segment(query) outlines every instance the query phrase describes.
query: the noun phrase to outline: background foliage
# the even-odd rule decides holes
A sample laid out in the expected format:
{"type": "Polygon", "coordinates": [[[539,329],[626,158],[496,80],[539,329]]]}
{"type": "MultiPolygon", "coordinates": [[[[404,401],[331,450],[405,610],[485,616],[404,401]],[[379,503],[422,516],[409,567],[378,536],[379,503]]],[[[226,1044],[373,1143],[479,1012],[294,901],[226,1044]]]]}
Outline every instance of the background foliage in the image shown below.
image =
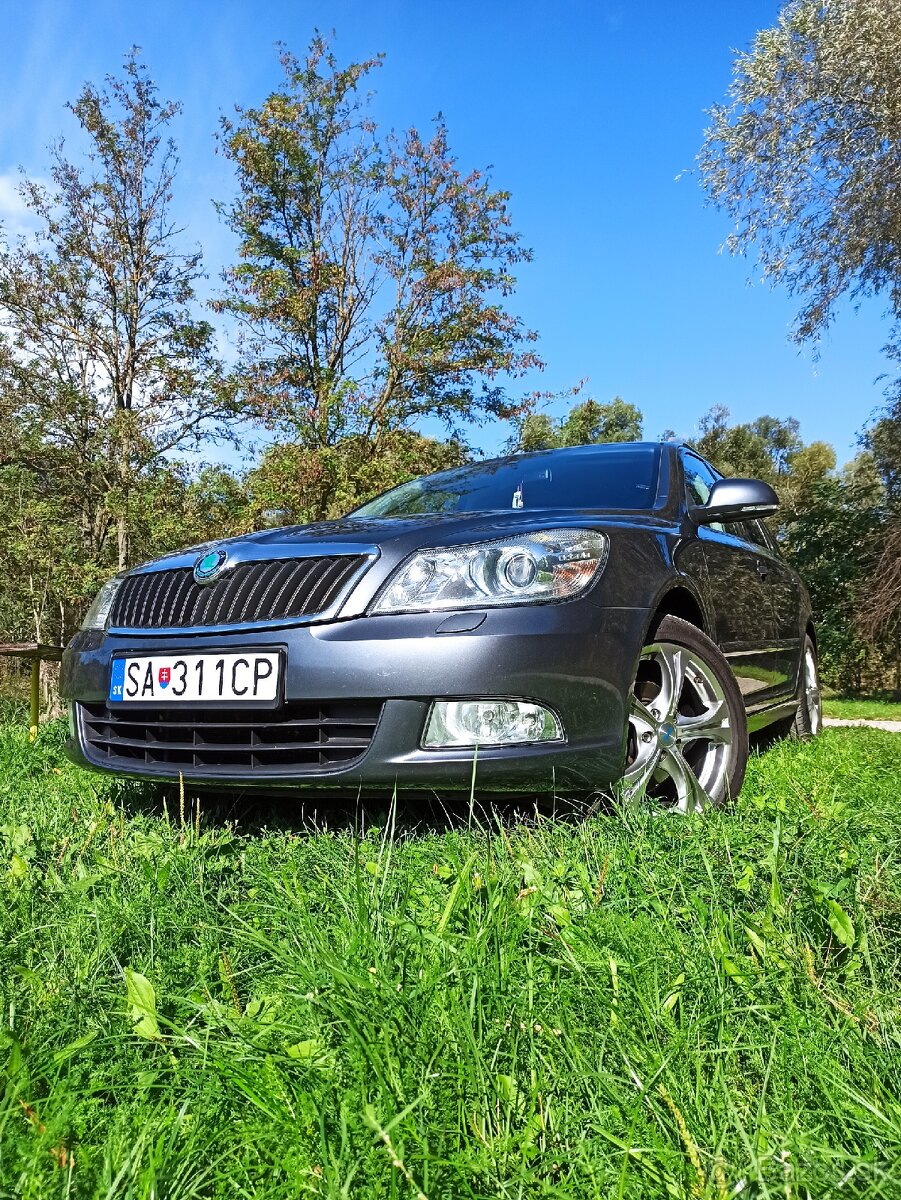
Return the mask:
{"type": "MultiPolygon", "coordinates": [[[[619,396],[605,403],[573,387],[565,416],[551,417],[547,402],[563,397],[516,392],[517,376],[537,364],[534,337],[512,310],[516,266],[531,257],[512,224],[508,196],[483,172],[460,169],[441,119],[430,133],[380,131],[368,115],[365,86],[381,59],[341,65],[318,33],[302,59],[282,51],[283,85],[222,123],[219,148],[234,169],[234,194],[218,205],[236,240],[235,260],[213,305],[197,301],[203,260],[169,216],[179,160],[168,130],[179,105],[161,99],[136,53],[101,89],[88,83],[70,109],[84,139],[82,156],[52,146],[48,185],[23,181],[22,197],[37,227],[34,236],[0,240],[0,505],[7,518],[0,526],[0,640],[67,641],[99,583],[109,574],[167,551],[273,524],[333,518],[413,475],[467,461],[482,421],[506,424],[514,452],[642,437],[643,413],[619,396]],[[224,440],[249,449],[261,432],[265,449],[239,468],[221,462],[224,440]],[[233,340],[237,357],[222,359],[223,335],[233,340]]],[[[885,224],[865,224],[875,207],[901,221],[901,189],[887,187],[895,159],[867,132],[851,137],[870,117],[887,137],[894,111],[892,63],[875,43],[882,0],[836,0],[822,7],[798,0],[738,63],[730,100],[714,111],[701,163],[710,195],[736,217],[735,250],[757,248],[767,272],[806,300],[796,336],[815,337],[840,291],[901,289],[885,224]],[[835,180],[850,180],[847,211],[829,199],[835,180]],[[792,157],[806,120],[805,176],[792,157]],[[870,258],[853,239],[868,229],[870,258]],[[814,250],[823,257],[820,275],[809,268],[814,250]],[[782,165],[775,175],[764,168],[773,153],[782,165]],[[843,60],[827,39],[842,38],[843,60]]],[[[829,444],[803,441],[791,416],[735,423],[724,404],[698,417],[693,444],[724,473],[767,478],[783,501],[777,530],[785,553],[802,571],[813,594],[827,679],[840,688],[901,688],[901,410],[892,398],[884,414],[862,431],[859,457],[840,468],[829,444]]]]}

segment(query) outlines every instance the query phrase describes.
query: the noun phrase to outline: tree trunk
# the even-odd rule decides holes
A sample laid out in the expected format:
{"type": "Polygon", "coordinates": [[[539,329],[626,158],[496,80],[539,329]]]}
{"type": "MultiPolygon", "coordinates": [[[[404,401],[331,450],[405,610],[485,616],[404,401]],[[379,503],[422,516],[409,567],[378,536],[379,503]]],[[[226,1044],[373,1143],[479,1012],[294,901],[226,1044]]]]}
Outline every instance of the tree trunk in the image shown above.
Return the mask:
{"type": "Polygon", "coordinates": [[[118,554],[118,567],[119,571],[126,570],[129,564],[129,534],[127,510],[118,515],[117,526],[118,554]]]}
{"type": "Polygon", "coordinates": [[[127,426],[120,436],[118,471],[121,509],[117,519],[118,571],[126,570],[129,565],[130,544],[128,515],[130,482],[130,443],[127,426]]]}

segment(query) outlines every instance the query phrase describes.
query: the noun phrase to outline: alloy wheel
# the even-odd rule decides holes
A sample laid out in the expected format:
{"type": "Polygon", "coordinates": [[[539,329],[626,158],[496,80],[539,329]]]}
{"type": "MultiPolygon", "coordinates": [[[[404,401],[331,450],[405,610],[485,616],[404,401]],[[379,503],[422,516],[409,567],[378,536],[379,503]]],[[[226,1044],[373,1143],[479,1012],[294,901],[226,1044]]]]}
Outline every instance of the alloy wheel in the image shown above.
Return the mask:
{"type": "Polygon", "coordinates": [[[725,795],[731,762],[733,731],[729,705],[723,687],[712,668],[701,655],[677,643],[662,641],[644,647],[630,701],[628,740],[628,763],[624,779],[626,791],[630,797],[644,792],[665,807],[682,813],[701,811],[725,795]]]}
{"type": "Polygon", "coordinates": [[[803,702],[806,707],[808,719],[810,736],[816,736],[820,732],[822,725],[822,706],[818,670],[815,652],[808,641],[805,652],[804,665],[804,695],[803,702]]]}

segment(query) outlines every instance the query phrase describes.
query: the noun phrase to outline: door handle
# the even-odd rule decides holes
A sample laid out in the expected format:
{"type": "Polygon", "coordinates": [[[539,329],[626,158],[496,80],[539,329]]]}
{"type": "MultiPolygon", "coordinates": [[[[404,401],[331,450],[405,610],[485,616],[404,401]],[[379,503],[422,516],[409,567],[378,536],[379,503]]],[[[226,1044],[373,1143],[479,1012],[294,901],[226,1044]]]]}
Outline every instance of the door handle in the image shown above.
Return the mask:
{"type": "Polygon", "coordinates": [[[768,577],[770,569],[768,564],[765,561],[757,560],[756,565],[756,570],[759,578],[764,582],[768,577]]]}

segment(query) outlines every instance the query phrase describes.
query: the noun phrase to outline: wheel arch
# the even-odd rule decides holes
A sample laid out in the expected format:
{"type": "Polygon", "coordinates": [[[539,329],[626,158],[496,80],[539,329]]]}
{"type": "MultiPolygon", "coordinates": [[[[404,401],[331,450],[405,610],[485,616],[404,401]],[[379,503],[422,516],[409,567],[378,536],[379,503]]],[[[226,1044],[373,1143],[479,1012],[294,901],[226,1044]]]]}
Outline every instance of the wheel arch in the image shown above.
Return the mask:
{"type": "Polygon", "coordinates": [[[687,622],[709,636],[711,631],[702,603],[693,590],[682,584],[676,584],[658,597],[656,604],[651,611],[645,638],[645,642],[652,638],[663,619],[667,616],[674,616],[687,622]]]}

